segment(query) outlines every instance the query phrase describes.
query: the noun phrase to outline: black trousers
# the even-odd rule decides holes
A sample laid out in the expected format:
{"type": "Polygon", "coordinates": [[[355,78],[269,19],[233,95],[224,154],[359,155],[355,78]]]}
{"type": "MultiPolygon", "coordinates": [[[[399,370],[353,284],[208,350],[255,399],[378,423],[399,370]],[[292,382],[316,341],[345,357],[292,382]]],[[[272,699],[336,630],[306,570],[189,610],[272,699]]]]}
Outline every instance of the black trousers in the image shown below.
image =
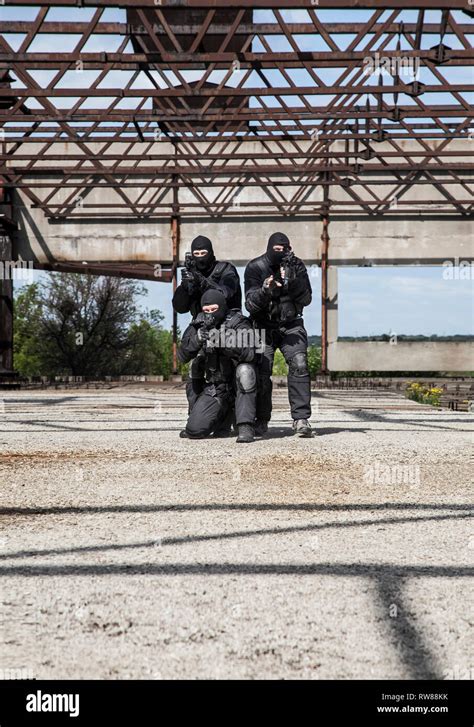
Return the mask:
{"type": "MultiPolygon", "coordinates": [[[[300,318],[288,324],[282,324],[276,329],[265,328],[265,349],[260,355],[258,371],[257,418],[266,421],[270,421],[272,409],[272,384],[271,377],[275,352],[278,347],[281,351],[289,368],[288,377],[288,394],[291,411],[291,415],[294,420],[303,419],[309,419],[311,415],[311,386],[310,377],[307,367],[307,357],[308,339],[302,318],[300,318]],[[301,366],[302,353],[306,364],[306,374],[301,366]],[[295,362],[298,358],[300,365],[295,367],[295,362]],[[296,354],[301,355],[295,359],[296,354]]],[[[256,328],[263,328],[256,323],[256,328]]]]}
{"type": "Polygon", "coordinates": [[[239,364],[235,371],[235,380],[227,384],[210,384],[201,378],[191,378],[186,387],[189,409],[186,431],[191,438],[202,438],[222,428],[224,424],[230,426],[235,405],[235,422],[237,426],[248,423],[253,424],[256,414],[256,373],[253,364],[239,364]],[[255,382],[252,387],[252,372],[255,382]]]}

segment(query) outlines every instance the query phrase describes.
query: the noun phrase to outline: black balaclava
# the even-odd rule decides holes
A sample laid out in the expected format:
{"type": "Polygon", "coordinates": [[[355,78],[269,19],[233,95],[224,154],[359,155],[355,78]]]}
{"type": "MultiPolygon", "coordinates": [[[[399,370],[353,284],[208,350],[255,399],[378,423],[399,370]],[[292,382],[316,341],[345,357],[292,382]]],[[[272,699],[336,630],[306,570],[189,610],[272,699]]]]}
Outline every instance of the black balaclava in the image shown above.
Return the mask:
{"type": "Polygon", "coordinates": [[[271,235],[268,241],[266,254],[269,261],[272,266],[278,266],[287,252],[291,249],[289,238],[284,233],[276,232],[271,235]],[[281,252],[276,252],[273,248],[274,245],[281,245],[285,249],[281,252]]]}
{"type": "Polygon", "coordinates": [[[193,240],[191,246],[191,251],[193,254],[195,250],[207,250],[207,254],[202,257],[193,257],[197,268],[201,273],[206,274],[210,273],[216,260],[213,249],[212,242],[206,237],[200,235],[193,240]]]}
{"type": "Polygon", "coordinates": [[[214,325],[219,326],[224,321],[228,311],[227,302],[223,293],[215,289],[209,289],[201,296],[201,308],[207,305],[212,305],[216,304],[220,307],[216,312],[212,314],[214,322],[214,325]]]}

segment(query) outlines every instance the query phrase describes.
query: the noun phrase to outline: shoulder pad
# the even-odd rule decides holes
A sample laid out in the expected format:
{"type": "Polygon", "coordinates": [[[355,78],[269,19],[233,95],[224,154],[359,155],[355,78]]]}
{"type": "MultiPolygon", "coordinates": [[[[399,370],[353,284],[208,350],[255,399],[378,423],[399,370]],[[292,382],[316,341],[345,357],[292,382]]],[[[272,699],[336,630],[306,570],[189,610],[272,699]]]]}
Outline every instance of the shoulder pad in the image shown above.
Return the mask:
{"type": "Polygon", "coordinates": [[[237,328],[242,322],[246,321],[250,322],[248,318],[242,314],[242,312],[238,309],[231,309],[228,314],[225,323],[227,327],[232,328],[237,328]]]}
{"type": "Polygon", "coordinates": [[[229,264],[228,262],[224,261],[219,261],[221,262],[217,262],[212,272],[210,277],[219,276],[221,275],[229,264]]]}

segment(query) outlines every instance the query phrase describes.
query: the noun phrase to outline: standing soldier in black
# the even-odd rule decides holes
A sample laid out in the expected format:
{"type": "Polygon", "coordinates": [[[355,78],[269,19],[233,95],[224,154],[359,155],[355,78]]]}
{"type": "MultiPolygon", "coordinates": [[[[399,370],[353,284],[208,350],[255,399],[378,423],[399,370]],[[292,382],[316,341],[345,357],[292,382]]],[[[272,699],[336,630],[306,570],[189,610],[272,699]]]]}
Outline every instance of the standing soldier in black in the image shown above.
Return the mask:
{"type": "MultiPolygon", "coordinates": [[[[181,284],[177,287],[172,300],[173,307],[179,314],[190,313],[194,319],[201,311],[201,296],[208,290],[220,291],[225,296],[228,309],[242,309],[242,296],[239,276],[235,266],[229,262],[216,260],[213,249],[212,242],[206,237],[200,235],[193,240],[191,246],[192,263],[190,267],[183,268],[181,273],[182,277],[181,284]]],[[[198,356],[191,364],[189,374],[190,378],[186,390],[189,406],[197,394],[201,392],[204,386],[204,376],[202,356],[198,356]]],[[[233,412],[229,412],[227,420],[223,422],[221,432],[222,436],[229,435],[233,412]]]]}
{"type": "Polygon", "coordinates": [[[303,262],[293,255],[288,237],[284,233],[278,232],[270,235],[266,253],[250,261],[245,269],[245,284],[246,306],[256,327],[265,330],[265,347],[258,370],[257,418],[255,430],[255,436],[263,436],[267,431],[272,409],[272,385],[271,378],[275,349],[280,349],[288,365],[288,392],[295,433],[299,436],[312,437],[311,427],[308,421],[311,415],[311,388],[307,357],[308,339],[302,316],[303,308],[311,303],[312,292],[306,268],[303,262]]]}
{"type": "Polygon", "coordinates": [[[192,389],[189,393],[189,414],[186,426],[180,436],[193,439],[200,439],[220,431],[223,423],[235,404],[235,419],[238,430],[237,442],[250,443],[254,438],[254,425],[256,413],[256,399],[257,377],[254,361],[255,354],[254,333],[251,323],[238,308],[229,310],[224,296],[220,291],[209,289],[201,298],[201,312],[193,320],[184,333],[178,355],[180,362],[185,363],[198,356],[202,359],[204,375],[203,385],[200,391],[192,389]]]}
{"type": "Polygon", "coordinates": [[[191,270],[183,268],[181,273],[182,277],[181,284],[177,287],[172,300],[173,306],[177,313],[182,314],[190,312],[193,318],[201,311],[200,300],[204,292],[211,288],[224,293],[229,309],[242,308],[242,299],[239,275],[234,265],[229,262],[216,260],[213,249],[212,243],[207,237],[199,236],[192,241],[191,248],[193,266],[191,270]]]}

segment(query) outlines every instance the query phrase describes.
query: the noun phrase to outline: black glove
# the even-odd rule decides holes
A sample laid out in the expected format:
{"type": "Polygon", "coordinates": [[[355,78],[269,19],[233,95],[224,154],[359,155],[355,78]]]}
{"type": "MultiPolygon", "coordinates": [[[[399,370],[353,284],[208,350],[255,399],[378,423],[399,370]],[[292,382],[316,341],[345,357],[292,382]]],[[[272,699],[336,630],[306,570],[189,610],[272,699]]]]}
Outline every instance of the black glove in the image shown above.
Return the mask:
{"type": "Polygon", "coordinates": [[[292,270],[292,271],[289,277],[288,284],[288,292],[292,295],[296,296],[301,293],[305,286],[305,282],[304,278],[296,276],[296,270],[292,270]]]}
{"type": "Polygon", "coordinates": [[[208,329],[203,327],[201,327],[197,329],[197,335],[198,341],[202,344],[208,340],[210,335],[210,333],[208,329]]]}
{"type": "Polygon", "coordinates": [[[193,276],[194,281],[197,286],[203,293],[208,286],[208,285],[206,277],[202,275],[199,271],[194,271],[193,276]]]}
{"type": "Polygon", "coordinates": [[[192,272],[185,268],[184,267],[181,271],[181,283],[186,290],[190,290],[194,283],[194,277],[192,272]]]}
{"type": "Polygon", "coordinates": [[[274,279],[273,275],[272,275],[267,278],[263,281],[262,289],[265,293],[269,294],[273,291],[278,289],[282,287],[281,284],[274,279]]]}
{"type": "Polygon", "coordinates": [[[299,290],[301,281],[296,274],[296,269],[291,265],[286,271],[286,275],[288,290],[291,292],[299,290]]]}

